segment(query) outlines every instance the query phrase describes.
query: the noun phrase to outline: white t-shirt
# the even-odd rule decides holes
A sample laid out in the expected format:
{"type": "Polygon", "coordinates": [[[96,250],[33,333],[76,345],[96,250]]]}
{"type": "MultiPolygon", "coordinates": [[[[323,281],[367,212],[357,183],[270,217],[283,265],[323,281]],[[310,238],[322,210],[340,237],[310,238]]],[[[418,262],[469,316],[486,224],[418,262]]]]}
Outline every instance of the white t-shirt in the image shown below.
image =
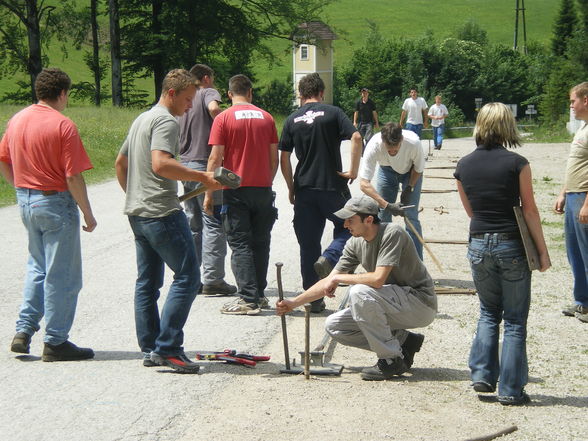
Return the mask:
{"type": "Polygon", "coordinates": [[[382,141],[380,132],[374,135],[367,144],[360,166],[359,177],[371,181],[374,175],[377,163],[383,166],[390,166],[395,171],[400,174],[404,174],[408,172],[414,164],[415,171],[421,174],[424,170],[425,164],[425,155],[419,137],[411,131],[406,130],[402,130],[403,140],[397,155],[391,156],[388,152],[386,147],[382,141]]]}
{"type": "Polygon", "coordinates": [[[401,109],[407,112],[407,118],[406,122],[414,125],[423,124],[423,115],[422,111],[427,109],[428,107],[425,100],[421,97],[417,97],[416,100],[410,97],[405,100],[401,109]]]}
{"type": "MultiPolygon", "coordinates": [[[[444,117],[448,115],[448,111],[445,105],[443,104],[439,104],[441,105],[433,104],[429,110],[428,115],[431,116],[442,116],[444,117]]],[[[441,119],[432,119],[431,122],[431,126],[434,127],[439,127],[439,126],[444,124],[444,120],[445,118],[441,119]]]]}

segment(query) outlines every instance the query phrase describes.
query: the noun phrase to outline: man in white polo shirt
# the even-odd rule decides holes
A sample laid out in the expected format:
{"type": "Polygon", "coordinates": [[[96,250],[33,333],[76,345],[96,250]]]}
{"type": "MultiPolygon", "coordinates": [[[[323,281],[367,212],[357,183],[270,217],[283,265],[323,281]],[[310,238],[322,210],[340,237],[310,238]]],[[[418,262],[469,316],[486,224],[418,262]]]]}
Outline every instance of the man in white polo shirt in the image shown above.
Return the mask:
{"type": "MultiPolygon", "coordinates": [[[[408,220],[415,228],[418,233],[422,236],[421,224],[418,218],[418,209],[422,184],[422,177],[425,165],[425,156],[418,136],[411,131],[405,130],[397,123],[389,122],[382,127],[381,131],[373,136],[367,146],[361,162],[359,176],[361,190],[376,201],[381,209],[380,216],[384,222],[390,222],[392,215],[406,216],[408,220]],[[411,207],[403,210],[395,203],[400,185],[403,186],[399,204],[411,207]],[[379,165],[377,190],[371,183],[378,163],[379,165]]],[[[407,232],[411,237],[422,261],[423,255],[422,245],[411,229],[407,228],[407,232]]]]}

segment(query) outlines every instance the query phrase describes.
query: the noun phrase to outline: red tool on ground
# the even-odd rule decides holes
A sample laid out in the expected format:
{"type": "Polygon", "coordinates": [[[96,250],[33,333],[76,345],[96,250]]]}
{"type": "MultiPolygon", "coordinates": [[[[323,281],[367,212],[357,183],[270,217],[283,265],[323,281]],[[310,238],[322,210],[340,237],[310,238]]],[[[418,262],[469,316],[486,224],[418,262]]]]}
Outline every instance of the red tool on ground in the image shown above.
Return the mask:
{"type": "Polygon", "coordinates": [[[235,350],[226,349],[224,352],[213,352],[209,351],[203,352],[197,352],[195,356],[196,360],[221,361],[231,364],[237,364],[251,367],[255,367],[258,361],[269,361],[271,356],[260,356],[243,353],[239,353],[235,350]]]}

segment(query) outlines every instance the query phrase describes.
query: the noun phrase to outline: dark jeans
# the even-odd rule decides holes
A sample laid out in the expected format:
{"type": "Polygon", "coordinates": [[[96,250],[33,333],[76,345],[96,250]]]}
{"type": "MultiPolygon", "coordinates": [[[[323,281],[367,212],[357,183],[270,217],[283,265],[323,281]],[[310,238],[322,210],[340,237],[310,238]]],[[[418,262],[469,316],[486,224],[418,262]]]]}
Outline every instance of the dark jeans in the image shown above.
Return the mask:
{"type": "Polygon", "coordinates": [[[300,248],[301,271],[304,290],[308,289],[319,280],[318,276],[315,271],[313,265],[321,255],[321,240],[327,219],[333,223],[333,241],[322,254],[334,266],[340,258],[346,242],[351,235],[343,225],[344,221],[335,216],[334,212],[342,208],[350,197],[349,192],[325,191],[305,189],[298,189],[295,194],[294,213],[294,228],[300,248]]]}
{"type": "Polygon", "coordinates": [[[367,144],[373,135],[373,124],[372,122],[366,123],[360,122],[357,127],[358,132],[359,132],[362,137],[364,146],[367,145],[367,144]]]}
{"type": "Polygon", "coordinates": [[[273,196],[271,187],[241,187],[236,190],[223,190],[223,204],[221,212],[224,227],[228,243],[232,251],[231,262],[232,270],[236,280],[240,297],[244,300],[251,303],[257,303],[260,297],[264,296],[264,290],[267,285],[267,274],[269,259],[271,235],[271,231],[277,217],[277,210],[273,205],[273,196]]]}
{"type": "Polygon", "coordinates": [[[200,285],[200,277],[194,244],[189,226],[184,212],[177,211],[163,218],[149,218],[137,216],[129,216],[129,221],[135,236],[138,274],[135,290],[135,319],[137,336],[140,348],[144,352],[154,351],[163,356],[179,355],[183,353],[183,327],[188,317],[191,306],[200,285]],[[160,318],[157,303],[164,280],[164,264],[174,272],[174,280],[169,290],[160,318]]]}

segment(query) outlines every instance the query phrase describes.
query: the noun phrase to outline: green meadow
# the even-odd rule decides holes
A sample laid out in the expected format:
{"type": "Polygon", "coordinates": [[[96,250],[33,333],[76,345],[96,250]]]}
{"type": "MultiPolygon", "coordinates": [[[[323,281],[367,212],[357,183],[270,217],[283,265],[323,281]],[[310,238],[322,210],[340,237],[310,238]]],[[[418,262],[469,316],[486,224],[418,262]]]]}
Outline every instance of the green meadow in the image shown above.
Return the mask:
{"type": "MultiPolygon", "coordinates": [[[[433,36],[431,44],[450,36],[458,26],[471,19],[487,31],[490,43],[501,43],[512,46],[514,36],[515,0],[413,0],[409,2],[398,0],[339,0],[326,7],[323,20],[330,24],[340,38],[334,42],[335,66],[344,64],[356,49],[363,45],[371,22],[375,24],[385,38],[396,37],[413,38],[430,32],[433,36]]],[[[556,0],[534,0],[526,2],[526,12],[527,42],[548,43],[551,37],[553,22],[557,14],[560,2],[556,0]]],[[[271,62],[261,59],[254,60],[253,66],[257,81],[261,86],[274,79],[283,80],[291,75],[292,68],[291,43],[281,39],[275,39],[268,42],[276,55],[271,62]]],[[[79,50],[66,46],[66,52],[62,48],[62,43],[56,40],[51,45],[48,55],[50,65],[60,67],[71,75],[74,82],[92,81],[91,73],[83,62],[83,52],[92,49],[88,46],[79,50]]],[[[14,77],[0,79],[0,98],[6,91],[14,89],[16,80],[26,80],[26,76],[21,74],[14,77]]],[[[153,93],[152,79],[137,78],[136,87],[153,93]]],[[[108,35],[107,16],[100,19],[102,35],[108,35]]],[[[107,75],[103,87],[109,90],[111,76],[107,75]]],[[[522,22],[519,31],[519,45],[523,42],[522,22]]],[[[101,56],[108,59],[109,55],[106,48],[101,56]]],[[[78,0],[79,5],[88,3],[78,0]]]]}

